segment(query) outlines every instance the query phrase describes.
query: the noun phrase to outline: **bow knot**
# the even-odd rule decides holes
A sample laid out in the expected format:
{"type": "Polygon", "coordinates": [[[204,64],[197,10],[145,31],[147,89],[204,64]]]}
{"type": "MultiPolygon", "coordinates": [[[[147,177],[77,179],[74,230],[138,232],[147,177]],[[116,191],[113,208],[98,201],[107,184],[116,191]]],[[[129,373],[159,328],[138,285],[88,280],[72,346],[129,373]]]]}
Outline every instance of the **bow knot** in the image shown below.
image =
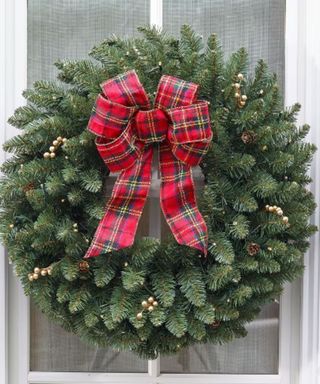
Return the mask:
{"type": "Polygon", "coordinates": [[[135,71],[130,71],[102,83],[103,93],[98,96],[87,128],[96,135],[96,146],[102,158],[111,172],[120,172],[105,210],[105,214],[100,222],[85,258],[91,257],[132,245],[138,224],[148,193],[151,180],[151,169],[153,149],[151,144],[159,142],[161,183],[160,194],[161,208],[168,224],[178,243],[198,249],[206,255],[207,249],[207,226],[197,207],[190,166],[198,165],[208,149],[212,136],[207,102],[197,100],[198,85],[165,75],[160,79],[153,109],[135,71]]]}
{"type": "Polygon", "coordinates": [[[139,110],[135,117],[136,127],[136,131],[138,139],[146,143],[152,143],[161,142],[166,139],[169,123],[168,116],[163,109],[157,108],[158,109],[146,110],[139,110]]]}

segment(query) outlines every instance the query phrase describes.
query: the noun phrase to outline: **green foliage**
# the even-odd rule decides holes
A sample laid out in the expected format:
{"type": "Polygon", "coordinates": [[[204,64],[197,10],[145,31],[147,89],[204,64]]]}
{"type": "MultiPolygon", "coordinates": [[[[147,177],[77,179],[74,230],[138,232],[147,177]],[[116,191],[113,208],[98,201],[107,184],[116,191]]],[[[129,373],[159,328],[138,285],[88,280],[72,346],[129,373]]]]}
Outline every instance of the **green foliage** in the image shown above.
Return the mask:
{"type": "Polygon", "coordinates": [[[174,335],[179,338],[183,336],[187,330],[187,324],[188,326],[187,318],[185,314],[180,307],[173,306],[169,311],[166,322],[166,328],[174,335]]]}
{"type": "Polygon", "coordinates": [[[197,308],[194,309],[194,317],[199,320],[205,324],[211,324],[215,321],[216,317],[216,315],[215,308],[211,305],[205,304],[204,306],[197,308]]]}
{"type": "Polygon", "coordinates": [[[235,274],[235,273],[232,266],[230,265],[219,265],[215,264],[208,268],[207,283],[208,289],[213,290],[211,291],[216,291],[222,288],[226,285],[234,278],[235,274]]]}
{"type": "Polygon", "coordinates": [[[96,286],[101,288],[108,285],[113,278],[115,277],[116,273],[116,271],[111,264],[104,264],[94,268],[94,282],[96,286]]]}
{"type": "Polygon", "coordinates": [[[159,242],[157,239],[151,238],[141,238],[143,239],[138,239],[135,243],[132,248],[132,265],[133,265],[138,268],[145,267],[147,263],[149,263],[153,258],[159,246],[159,242]]]}
{"type": "Polygon", "coordinates": [[[151,275],[152,287],[155,294],[157,298],[159,298],[160,302],[163,307],[172,307],[175,296],[175,292],[176,282],[173,273],[168,270],[166,271],[157,271],[155,274],[151,275]]]}
{"type": "Polygon", "coordinates": [[[196,306],[201,306],[205,304],[206,298],[205,283],[202,274],[201,269],[194,266],[190,266],[179,272],[177,277],[181,292],[185,295],[189,302],[196,306]]]}
{"type": "Polygon", "coordinates": [[[126,290],[131,291],[136,290],[136,289],[141,287],[144,283],[145,277],[145,271],[143,270],[137,270],[133,268],[129,267],[124,271],[122,273],[122,279],[123,285],[126,290]]]}
{"type": "Polygon", "coordinates": [[[213,241],[210,245],[209,243],[209,250],[215,258],[216,261],[223,264],[231,264],[233,261],[235,256],[233,247],[231,241],[227,239],[226,235],[222,233],[217,233],[212,236],[213,241]]]}
{"type": "Polygon", "coordinates": [[[188,26],[183,26],[179,40],[153,28],[138,28],[142,36],[129,40],[113,37],[92,48],[89,60],[65,60],[56,63],[59,82],[36,81],[33,88],[24,92],[28,105],[17,109],[9,121],[21,133],[4,143],[4,149],[12,154],[1,167],[0,200],[1,207],[0,234],[25,290],[50,318],[94,345],[130,350],[145,358],[154,358],[159,354],[171,354],[197,342],[223,343],[246,334],[243,324],[254,319],[262,306],[280,295],[283,284],[296,278],[303,272],[303,253],[309,248],[309,238],[317,229],[308,222],[315,209],[315,201],[306,186],[311,181],[308,171],[316,147],[304,141],[310,128],[307,124],[297,128],[296,121],[300,104],[284,109],[276,77],[269,73],[266,63],[260,59],[253,74],[248,72],[249,57],[243,48],[225,60],[217,36],[212,34],[206,42],[188,26]],[[209,100],[213,141],[207,154],[200,165],[205,181],[204,192],[199,194],[199,206],[208,226],[209,238],[208,255],[202,255],[189,248],[180,246],[171,238],[161,242],[152,238],[137,238],[132,247],[91,259],[85,264],[82,258],[104,213],[109,172],[97,152],[93,135],[85,128],[102,81],[134,68],[152,101],[162,74],[169,74],[199,84],[199,99],[209,100]],[[54,159],[46,159],[42,156],[59,136],[68,140],[56,150],[54,159]],[[28,275],[37,267],[45,269],[49,266],[52,273],[30,282],[28,275]],[[282,217],[264,210],[266,204],[280,206],[290,223],[283,222],[282,217]],[[151,296],[159,303],[150,311],[141,304],[151,296]],[[235,97],[236,89],[248,98],[241,107],[235,97]],[[253,255],[248,252],[249,243],[259,244],[260,250],[253,255]]]}
{"type": "Polygon", "coordinates": [[[206,328],[204,323],[199,320],[195,319],[192,318],[189,322],[188,325],[188,333],[197,340],[202,340],[206,335],[206,328]]]}
{"type": "Polygon", "coordinates": [[[112,319],[114,322],[118,323],[125,319],[128,316],[132,303],[130,299],[130,294],[124,289],[120,287],[116,287],[113,291],[110,301],[110,307],[112,319]]]}

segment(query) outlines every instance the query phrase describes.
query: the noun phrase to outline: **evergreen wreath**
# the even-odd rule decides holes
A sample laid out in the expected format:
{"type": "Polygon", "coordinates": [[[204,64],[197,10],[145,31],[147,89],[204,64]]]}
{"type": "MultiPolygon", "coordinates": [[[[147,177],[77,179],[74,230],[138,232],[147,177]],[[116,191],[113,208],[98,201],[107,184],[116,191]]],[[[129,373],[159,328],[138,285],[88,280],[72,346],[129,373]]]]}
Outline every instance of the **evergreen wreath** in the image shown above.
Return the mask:
{"type": "Polygon", "coordinates": [[[317,229],[308,221],[315,208],[313,196],[305,187],[311,180],[307,173],[316,146],[304,142],[310,126],[296,127],[299,104],[284,110],[276,76],[269,73],[265,62],[259,61],[252,76],[247,73],[248,55],[242,48],[225,61],[215,34],[210,36],[205,47],[201,38],[189,26],[183,26],[179,40],[154,29],[140,28],[143,37],[126,40],[114,37],[93,48],[89,60],[56,62],[59,82],[36,81],[33,88],[23,92],[28,104],[17,109],[8,122],[24,132],[4,143],[4,150],[13,154],[2,166],[3,177],[0,185],[2,240],[21,280],[25,291],[48,317],[86,341],[98,346],[129,350],[145,358],[156,358],[159,353],[170,354],[195,343],[223,343],[246,335],[245,325],[254,319],[263,305],[276,299],[280,294],[284,283],[295,279],[303,270],[303,255],[309,246],[308,239],[317,229]],[[83,258],[105,208],[105,187],[109,174],[96,149],[93,135],[86,128],[101,82],[134,68],[151,98],[163,73],[199,84],[199,98],[209,101],[213,142],[201,165],[205,185],[198,203],[209,230],[209,244],[207,258],[194,249],[179,245],[172,237],[162,243],[152,238],[140,238],[130,247],[87,260],[83,258]]]}

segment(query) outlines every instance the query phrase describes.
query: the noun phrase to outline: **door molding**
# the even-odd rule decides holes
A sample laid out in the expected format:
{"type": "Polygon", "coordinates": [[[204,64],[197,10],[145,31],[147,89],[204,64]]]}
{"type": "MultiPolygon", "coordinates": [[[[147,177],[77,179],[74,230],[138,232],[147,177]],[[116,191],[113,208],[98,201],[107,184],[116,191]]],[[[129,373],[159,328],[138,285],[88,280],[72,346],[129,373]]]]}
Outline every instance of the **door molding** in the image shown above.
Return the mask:
{"type": "MultiPolygon", "coordinates": [[[[98,382],[118,383],[135,382],[152,384],[159,383],[191,383],[208,384],[212,383],[293,384],[317,384],[318,375],[320,294],[319,285],[320,268],[318,259],[311,256],[319,249],[319,235],[312,238],[312,246],[305,259],[306,269],[303,279],[285,287],[284,294],[281,299],[280,314],[280,368],[279,375],[228,375],[160,374],[159,360],[149,362],[148,374],[64,373],[29,372],[29,301],[24,295],[17,278],[10,273],[12,269],[7,263],[3,246],[0,250],[0,340],[5,341],[0,343],[0,382],[6,384],[47,383],[91,383],[98,382]]],[[[320,51],[316,44],[320,31],[320,24],[317,19],[320,12],[320,5],[317,0],[286,0],[285,102],[287,106],[298,100],[304,105],[299,118],[299,122],[307,121],[313,125],[309,139],[320,146],[320,98],[318,94],[320,87],[320,51]]],[[[16,133],[15,129],[6,123],[7,118],[11,115],[16,107],[25,103],[21,93],[27,83],[27,0],[1,0],[0,5],[0,99],[0,120],[1,124],[0,137],[1,143],[16,133]]],[[[150,0],[150,22],[161,28],[163,0],[150,0]]],[[[316,154],[311,173],[315,181],[310,189],[315,193],[317,204],[320,205],[320,168],[314,165],[320,163],[320,155],[316,154]]],[[[319,224],[319,209],[313,219],[314,224],[319,224]]],[[[0,151],[0,161],[5,160],[4,153],[0,151]]]]}
{"type": "MultiPolygon", "coordinates": [[[[17,130],[7,123],[8,118],[18,106],[26,104],[21,92],[26,88],[27,80],[27,0],[1,0],[0,5],[0,122],[1,126],[0,133],[0,144],[16,134],[17,130]]],[[[0,250],[0,338],[0,382],[6,384],[26,384],[29,365],[29,309],[28,300],[24,295],[21,286],[13,272],[13,268],[8,263],[6,253],[1,245],[0,250]]],[[[0,161],[3,162],[6,158],[5,152],[0,151],[0,161]]]]}
{"type": "MultiPolygon", "coordinates": [[[[296,75],[294,79],[297,100],[302,104],[302,110],[298,118],[301,124],[305,122],[309,123],[312,127],[306,140],[315,143],[320,149],[320,97],[318,91],[320,87],[320,47],[319,43],[320,27],[319,19],[320,9],[320,4],[318,0],[306,0],[302,1],[294,0],[297,4],[295,8],[298,15],[298,22],[295,28],[297,41],[296,56],[292,55],[292,61],[295,57],[296,75]]],[[[300,333],[300,364],[299,383],[317,384],[320,379],[319,371],[320,357],[320,333],[320,265],[319,261],[320,239],[318,232],[311,238],[311,246],[305,257],[305,271],[302,282],[301,300],[302,298],[300,333]]],[[[313,182],[309,188],[313,192],[318,207],[311,219],[311,223],[320,227],[320,155],[319,150],[314,157],[310,172],[313,182]]]]}
{"type": "MultiPolygon", "coordinates": [[[[1,245],[0,252],[0,340],[3,340],[0,344],[0,383],[8,384],[8,338],[7,340],[8,324],[8,301],[7,294],[8,290],[7,285],[7,262],[4,249],[1,245]]],[[[1,1],[0,4],[0,84],[3,84],[0,87],[0,121],[1,127],[5,127],[6,115],[6,90],[4,86],[6,77],[6,55],[5,57],[6,46],[5,2],[1,1]]],[[[2,145],[5,140],[5,128],[0,129],[0,141],[2,145]]],[[[5,159],[4,151],[0,151],[0,158],[1,164],[5,159]]]]}

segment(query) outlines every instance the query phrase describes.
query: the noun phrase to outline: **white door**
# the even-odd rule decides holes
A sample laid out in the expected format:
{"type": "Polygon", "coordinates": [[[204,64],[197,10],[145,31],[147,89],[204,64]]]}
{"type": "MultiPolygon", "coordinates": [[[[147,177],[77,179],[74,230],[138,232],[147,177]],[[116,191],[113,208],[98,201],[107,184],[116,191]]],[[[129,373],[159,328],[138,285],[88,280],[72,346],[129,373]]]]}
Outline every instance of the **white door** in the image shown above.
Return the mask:
{"type": "MultiPolygon", "coordinates": [[[[320,143],[320,135],[316,132],[320,125],[317,89],[315,82],[320,86],[319,49],[308,37],[319,36],[320,24],[316,18],[319,7],[317,0],[225,0],[91,0],[1,0],[0,5],[0,26],[1,30],[0,51],[0,112],[2,127],[0,141],[4,141],[16,132],[4,122],[16,106],[23,104],[20,91],[37,79],[54,79],[56,73],[52,64],[59,58],[84,58],[91,47],[112,33],[124,36],[132,36],[139,25],[154,24],[177,36],[181,24],[188,23],[205,38],[212,32],[217,32],[224,50],[228,54],[243,45],[250,51],[251,67],[263,56],[277,75],[285,93],[286,105],[300,100],[305,106],[300,118],[312,124],[311,141],[320,143]]],[[[319,245],[317,235],[306,258],[307,269],[304,280],[287,287],[280,301],[265,307],[258,319],[248,326],[248,336],[224,346],[202,345],[191,347],[172,357],[161,357],[154,361],[144,361],[128,352],[117,352],[110,349],[97,349],[84,345],[73,335],[67,333],[47,320],[24,296],[21,288],[2,250],[0,266],[0,341],[0,382],[5,384],[48,383],[133,383],[244,383],[316,384],[317,370],[319,296],[318,277],[319,267],[316,255],[319,245]]],[[[148,210],[154,221],[148,230],[151,235],[160,235],[161,226],[156,199],[150,201],[148,210]]],[[[318,175],[320,167],[313,166],[312,175],[316,181],[312,187],[318,202],[320,198],[318,175]]],[[[313,222],[319,223],[316,215],[313,222]]]]}

